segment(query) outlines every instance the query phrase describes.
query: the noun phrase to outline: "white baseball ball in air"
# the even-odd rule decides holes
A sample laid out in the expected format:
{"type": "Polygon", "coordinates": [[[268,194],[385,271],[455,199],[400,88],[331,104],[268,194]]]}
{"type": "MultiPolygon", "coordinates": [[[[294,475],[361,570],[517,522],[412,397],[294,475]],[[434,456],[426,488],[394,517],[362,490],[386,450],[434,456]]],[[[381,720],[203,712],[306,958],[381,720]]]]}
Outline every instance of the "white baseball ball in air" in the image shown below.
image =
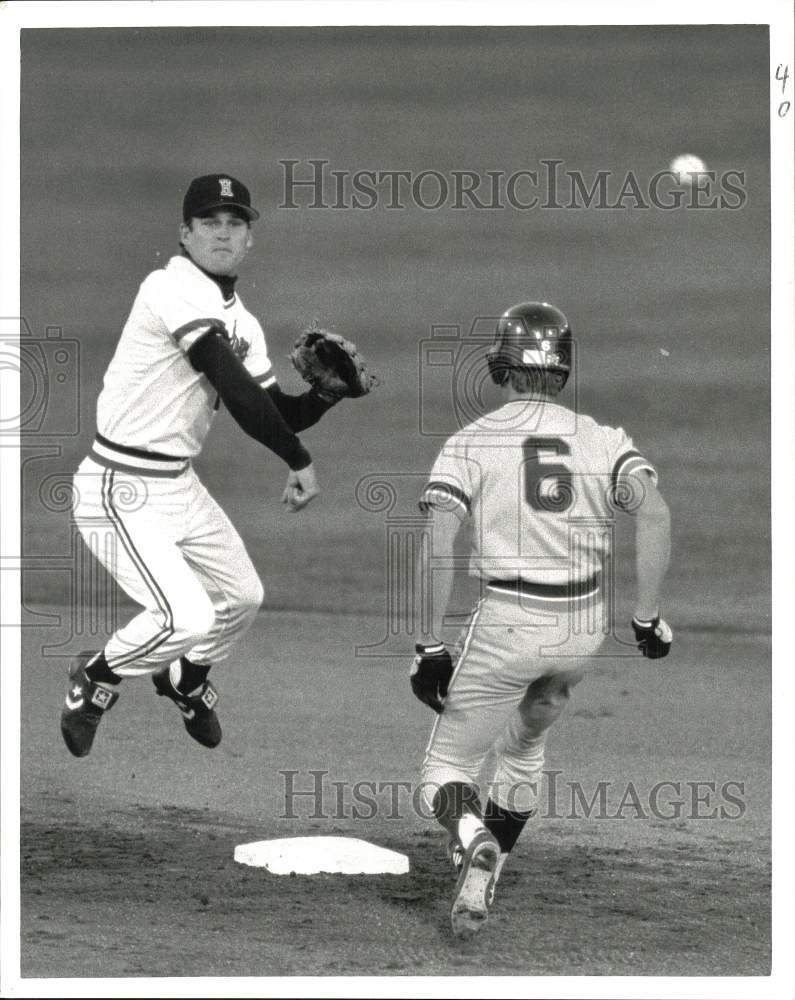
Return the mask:
{"type": "Polygon", "coordinates": [[[707,170],[706,165],[702,159],[692,154],[682,154],[673,159],[670,166],[670,171],[679,175],[680,182],[689,183],[694,179],[693,175],[701,173],[707,170]]]}

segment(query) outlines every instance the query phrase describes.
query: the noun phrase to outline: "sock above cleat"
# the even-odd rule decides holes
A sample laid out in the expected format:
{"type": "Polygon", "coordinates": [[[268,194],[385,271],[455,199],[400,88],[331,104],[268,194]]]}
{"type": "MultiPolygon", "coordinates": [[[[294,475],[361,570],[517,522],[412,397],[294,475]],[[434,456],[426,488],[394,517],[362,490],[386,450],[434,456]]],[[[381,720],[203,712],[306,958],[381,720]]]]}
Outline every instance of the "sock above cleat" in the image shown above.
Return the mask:
{"type": "Polygon", "coordinates": [[[85,673],[89,680],[96,684],[109,685],[118,685],[122,678],[113,672],[106,659],[104,651],[99,651],[85,666],[85,673]]]}
{"type": "Polygon", "coordinates": [[[500,806],[494,800],[488,799],[484,813],[484,825],[495,838],[499,844],[502,852],[507,853],[512,850],[527,822],[536,813],[535,809],[528,812],[511,811],[500,806]]]}
{"type": "Polygon", "coordinates": [[[199,695],[208,676],[210,665],[194,663],[184,656],[171,664],[169,670],[169,677],[172,685],[179,694],[191,697],[199,695]]]}

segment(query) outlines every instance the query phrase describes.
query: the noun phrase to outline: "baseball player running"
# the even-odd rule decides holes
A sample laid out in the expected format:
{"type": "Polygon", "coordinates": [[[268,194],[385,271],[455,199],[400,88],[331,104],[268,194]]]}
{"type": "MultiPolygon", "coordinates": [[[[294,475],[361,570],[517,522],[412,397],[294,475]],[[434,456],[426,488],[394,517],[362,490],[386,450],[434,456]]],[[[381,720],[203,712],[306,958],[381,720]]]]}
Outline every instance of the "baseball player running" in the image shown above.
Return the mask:
{"type": "Polygon", "coordinates": [[[283,393],[276,382],[261,325],[243,304],[235,288],[238,270],[252,245],[251,223],[258,218],[244,184],[227,174],[213,174],[194,179],[186,192],[179,231],[182,253],[144,279],[105,376],[97,407],[97,435],[74,479],[73,517],[89,549],[142,610],[112,635],[103,650],[81,654],[72,665],[60,729],[69,751],[77,757],[89,754],[101,718],[116,703],[121,679],[150,674],[156,691],[178,705],[188,734],[205,747],[216,747],[223,736],[216,712],[217,692],[207,678],[211,666],[222,664],[251,624],[264,596],[262,585],[237,530],[197,477],[191,462],[199,453],[221,402],[244,431],[280,457],[289,468],[282,499],[289,511],[300,512],[319,492],[311,456],[296,434],[316,423],[347,390],[325,392],[315,386],[297,397],[283,393]]]}
{"type": "Polygon", "coordinates": [[[547,303],[526,302],[510,308],[499,320],[495,342],[486,356],[491,377],[505,392],[505,404],[454,434],[441,449],[420,502],[431,516],[432,545],[424,553],[423,579],[432,580],[432,622],[417,649],[410,682],[415,695],[437,712],[423,766],[423,785],[429,806],[449,835],[448,853],[459,872],[451,909],[452,930],[458,937],[475,933],[486,921],[502,867],[536,805],[547,730],[556,721],[610,628],[608,583],[610,526],[618,509],[635,519],[637,592],[632,626],[640,653],[653,658],[668,655],[673,631],[660,616],[659,592],[669,560],[670,522],[668,507],[657,489],[657,474],[623,430],[604,426],[557,403],[573,366],[571,330],[564,313],[547,303]],[[470,572],[482,580],[482,597],[451,654],[442,638],[443,616],[451,594],[454,539],[463,521],[471,530],[470,572]],[[488,797],[483,808],[476,783],[488,759],[488,797]]]}

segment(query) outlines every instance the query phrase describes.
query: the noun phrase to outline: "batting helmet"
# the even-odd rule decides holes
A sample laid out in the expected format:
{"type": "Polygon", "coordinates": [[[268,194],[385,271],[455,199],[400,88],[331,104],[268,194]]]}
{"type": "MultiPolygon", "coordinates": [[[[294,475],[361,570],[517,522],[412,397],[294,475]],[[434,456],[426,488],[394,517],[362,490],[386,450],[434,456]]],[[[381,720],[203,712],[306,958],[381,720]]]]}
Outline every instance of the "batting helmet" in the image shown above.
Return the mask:
{"type": "Polygon", "coordinates": [[[503,314],[497,325],[495,341],[487,354],[488,367],[493,381],[500,386],[506,384],[511,368],[533,368],[561,372],[565,375],[564,384],[571,370],[572,360],[572,344],[571,331],[567,318],[559,309],[545,302],[524,302],[511,307],[503,314]]]}

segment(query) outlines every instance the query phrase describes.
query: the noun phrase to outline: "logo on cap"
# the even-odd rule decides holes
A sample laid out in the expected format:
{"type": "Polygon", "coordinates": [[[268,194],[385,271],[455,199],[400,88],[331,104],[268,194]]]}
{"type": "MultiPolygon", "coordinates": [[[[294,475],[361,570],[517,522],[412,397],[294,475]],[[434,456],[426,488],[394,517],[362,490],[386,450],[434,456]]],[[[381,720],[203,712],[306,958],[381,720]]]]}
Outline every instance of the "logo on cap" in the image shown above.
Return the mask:
{"type": "Polygon", "coordinates": [[[217,208],[237,208],[250,222],[259,218],[259,213],[251,207],[250,192],[240,181],[227,174],[211,174],[192,179],[183,201],[183,221],[187,223],[193,216],[200,216],[217,208]]]}

